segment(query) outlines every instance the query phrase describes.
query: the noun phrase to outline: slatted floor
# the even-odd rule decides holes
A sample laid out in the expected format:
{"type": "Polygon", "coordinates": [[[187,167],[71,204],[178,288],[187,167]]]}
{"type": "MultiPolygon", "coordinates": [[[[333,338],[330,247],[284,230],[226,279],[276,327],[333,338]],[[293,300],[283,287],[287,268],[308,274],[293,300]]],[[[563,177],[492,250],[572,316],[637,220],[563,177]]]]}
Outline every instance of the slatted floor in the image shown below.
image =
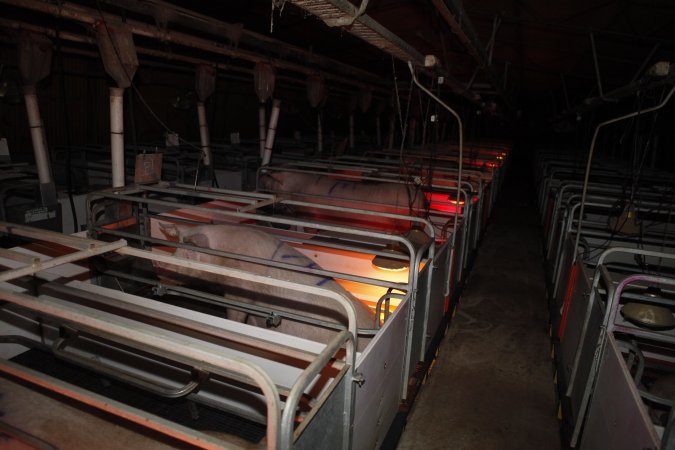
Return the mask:
{"type": "Polygon", "coordinates": [[[473,268],[461,297],[457,313],[440,347],[439,354],[432,371],[414,404],[397,450],[472,449],[492,449],[537,450],[560,449],[560,443],[548,332],[548,318],[541,250],[541,238],[534,200],[534,189],[529,180],[530,163],[516,153],[473,268]]]}

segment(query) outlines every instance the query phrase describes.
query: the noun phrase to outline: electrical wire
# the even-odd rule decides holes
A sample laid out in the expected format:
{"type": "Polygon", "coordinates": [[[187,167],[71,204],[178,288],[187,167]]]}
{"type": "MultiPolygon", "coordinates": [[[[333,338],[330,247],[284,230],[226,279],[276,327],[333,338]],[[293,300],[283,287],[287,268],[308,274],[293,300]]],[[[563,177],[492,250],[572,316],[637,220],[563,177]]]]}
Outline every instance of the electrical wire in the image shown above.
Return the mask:
{"type": "Polygon", "coordinates": [[[72,165],[72,142],[68,107],[67,107],[65,83],[65,73],[63,59],[63,54],[61,44],[60,34],[61,22],[57,17],[55,31],[56,44],[60,73],[60,87],[62,99],[63,116],[67,151],[66,154],[66,178],[67,190],[73,223],[73,231],[78,233],[79,227],[73,194],[72,165]]]}

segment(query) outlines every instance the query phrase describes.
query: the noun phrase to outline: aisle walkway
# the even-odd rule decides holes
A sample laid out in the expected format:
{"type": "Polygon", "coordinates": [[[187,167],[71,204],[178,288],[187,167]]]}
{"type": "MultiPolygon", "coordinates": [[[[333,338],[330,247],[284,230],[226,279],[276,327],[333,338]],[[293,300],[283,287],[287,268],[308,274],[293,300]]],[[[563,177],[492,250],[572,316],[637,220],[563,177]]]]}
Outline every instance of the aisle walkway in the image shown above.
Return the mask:
{"type": "Polygon", "coordinates": [[[527,161],[515,159],[511,163],[510,170],[459,305],[457,314],[442,344],[434,367],[415,403],[397,450],[472,449],[554,450],[560,448],[548,334],[546,297],[541,259],[541,238],[534,202],[534,192],[529,180],[530,165],[527,161]]]}

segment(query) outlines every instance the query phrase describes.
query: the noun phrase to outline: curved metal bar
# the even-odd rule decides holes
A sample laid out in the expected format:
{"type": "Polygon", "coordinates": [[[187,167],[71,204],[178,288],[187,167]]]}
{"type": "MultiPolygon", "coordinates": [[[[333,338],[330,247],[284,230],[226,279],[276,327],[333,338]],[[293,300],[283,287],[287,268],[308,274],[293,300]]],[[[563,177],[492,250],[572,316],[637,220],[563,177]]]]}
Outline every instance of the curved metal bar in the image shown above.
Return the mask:
{"type": "MultiPolygon", "coordinates": [[[[612,296],[607,299],[607,303],[599,337],[581,405],[578,418],[573,431],[571,441],[572,446],[576,445],[581,429],[592,392],[597,381],[596,379],[605,349],[608,335],[612,331],[614,322],[617,314],[620,298],[623,291],[626,287],[638,281],[643,281],[660,284],[675,286],[675,280],[668,278],[650,275],[638,274],[634,274],[626,277],[616,285],[612,296]]],[[[651,253],[651,256],[667,255],[659,252],[645,251],[641,251],[637,249],[620,249],[623,250],[634,250],[628,253],[651,253]]],[[[618,248],[613,248],[605,251],[602,256],[605,256],[618,248]]],[[[669,258],[675,259],[675,255],[668,255],[669,258]]]]}
{"type": "MultiPolygon", "coordinates": [[[[291,450],[293,446],[293,427],[297,406],[301,397],[309,385],[346,341],[347,345],[347,364],[350,366],[346,376],[352,375],[355,365],[355,354],[354,349],[355,345],[354,336],[344,329],[328,343],[323,351],[302,373],[298,378],[287,397],[281,420],[281,434],[282,438],[278,448],[281,450],[291,450]]],[[[349,418],[351,418],[352,400],[352,380],[347,379],[345,406],[349,406],[349,418]]],[[[347,426],[345,429],[346,436],[344,437],[347,443],[352,426],[347,426]]],[[[346,419],[343,414],[343,420],[346,419]]]]}
{"type": "Polygon", "coordinates": [[[291,281],[276,279],[244,271],[178,257],[159,254],[144,250],[137,249],[129,247],[125,247],[117,250],[118,253],[166,263],[173,264],[196,269],[211,273],[228,276],[247,281],[252,281],[260,284],[304,292],[332,299],[342,306],[346,312],[346,316],[348,319],[348,328],[353,336],[357,336],[357,327],[355,310],[350,300],[339,293],[322,287],[316,286],[302,285],[291,281]]]}
{"type": "MultiPolygon", "coordinates": [[[[458,170],[457,193],[457,197],[459,200],[462,180],[463,146],[463,123],[458,113],[430,91],[419,82],[417,78],[413,67],[412,62],[408,61],[408,66],[414,83],[424,92],[451,113],[458,122],[459,144],[458,170]]],[[[454,229],[456,229],[459,215],[459,208],[456,208],[455,215],[454,229]]],[[[455,244],[455,233],[453,233],[453,237],[450,244],[454,250],[455,244]]]]}
{"type": "Polygon", "coordinates": [[[93,359],[66,352],[66,348],[73,340],[78,338],[79,330],[71,329],[66,332],[71,335],[63,335],[53,341],[52,351],[56,357],[63,360],[88,369],[117,379],[134,386],[148,391],[160,396],[174,399],[184,397],[200,389],[203,383],[207,381],[210,375],[207,371],[197,367],[192,368],[189,381],[181,387],[172,387],[161,384],[104,364],[96,362],[93,359]]]}
{"type": "Polygon", "coordinates": [[[226,372],[240,374],[248,378],[260,388],[265,398],[267,411],[267,432],[268,440],[267,445],[269,450],[277,448],[277,441],[280,435],[280,405],[279,392],[271,378],[259,367],[249,362],[239,359],[233,359],[193,346],[177,345],[175,341],[168,339],[163,332],[146,330],[128,326],[128,319],[121,318],[117,321],[110,321],[100,314],[85,313],[81,309],[50,299],[37,298],[25,294],[0,290],[0,297],[12,303],[34,311],[39,311],[44,314],[53,317],[90,329],[127,341],[140,344],[157,352],[169,352],[177,357],[199,361],[210,368],[218,369],[213,373],[226,372]]]}
{"type": "Polygon", "coordinates": [[[385,323],[390,314],[389,309],[389,303],[392,298],[395,298],[401,300],[405,299],[406,295],[400,294],[396,294],[389,291],[378,299],[376,307],[375,320],[375,325],[378,330],[380,327],[380,322],[379,318],[382,313],[382,303],[385,303],[385,307],[384,312],[385,316],[384,319],[385,323]]]}

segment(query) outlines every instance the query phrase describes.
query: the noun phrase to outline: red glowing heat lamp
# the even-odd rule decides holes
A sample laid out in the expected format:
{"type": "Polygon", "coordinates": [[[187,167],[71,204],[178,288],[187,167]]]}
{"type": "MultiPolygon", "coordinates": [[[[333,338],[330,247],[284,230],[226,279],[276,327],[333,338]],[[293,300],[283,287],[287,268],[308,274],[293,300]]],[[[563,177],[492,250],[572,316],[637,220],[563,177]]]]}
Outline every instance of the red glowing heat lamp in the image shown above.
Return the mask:
{"type": "Polygon", "coordinates": [[[451,200],[447,194],[437,193],[433,193],[425,192],[425,196],[430,206],[431,210],[442,212],[457,213],[457,206],[459,203],[459,213],[462,213],[462,206],[466,203],[463,201],[451,200]]]}

